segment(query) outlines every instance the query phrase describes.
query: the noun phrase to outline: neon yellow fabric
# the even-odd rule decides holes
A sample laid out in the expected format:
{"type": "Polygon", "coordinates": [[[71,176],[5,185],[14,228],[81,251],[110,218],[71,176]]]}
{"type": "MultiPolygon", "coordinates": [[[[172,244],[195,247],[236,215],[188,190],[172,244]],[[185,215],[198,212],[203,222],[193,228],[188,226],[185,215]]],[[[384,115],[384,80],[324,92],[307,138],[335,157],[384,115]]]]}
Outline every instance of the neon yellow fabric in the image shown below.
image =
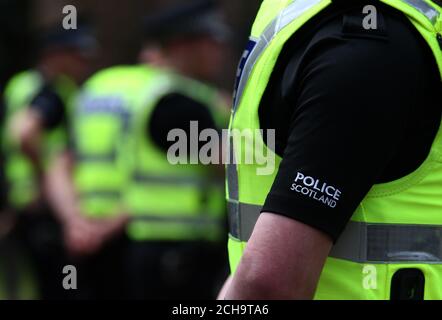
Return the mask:
{"type": "Polygon", "coordinates": [[[128,233],[131,238],[138,241],[155,240],[167,241],[172,240],[219,240],[222,235],[222,222],[224,215],[224,195],[223,186],[214,184],[210,169],[202,165],[173,165],[168,162],[166,153],[158,148],[150,138],[146,138],[146,129],[152,112],[160,99],[170,93],[180,93],[208,106],[220,126],[226,128],[228,121],[228,112],[219,95],[214,89],[195,81],[183,78],[175,74],[168,74],[161,80],[157,80],[156,86],[145,103],[137,112],[132,144],[131,161],[131,180],[128,186],[126,196],[126,202],[130,212],[134,215],[134,220],[128,225],[128,233]],[[145,178],[145,181],[137,181],[137,175],[145,178]]]}
{"type": "Polygon", "coordinates": [[[99,72],[87,81],[75,104],[75,112],[72,122],[76,158],[75,172],[74,177],[82,211],[88,216],[97,218],[110,216],[121,213],[122,208],[121,197],[122,189],[126,183],[127,171],[125,163],[126,149],[133,111],[144,101],[159,72],[153,69],[142,66],[117,66],[99,72]]]}
{"type": "MultiPolygon", "coordinates": [[[[407,176],[394,182],[374,186],[353,215],[352,221],[442,226],[442,128],[437,134],[429,156],[419,169],[407,176]]],[[[346,260],[328,258],[320,280],[316,295],[316,299],[389,299],[391,278],[398,269],[415,267],[423,271],[426,278],[425,299],[442,299],[442,264],[420,264],[394,263],[376,264],[378,289],[364,289],[362,283],[365,276],[363,272],[364,265],[346,260]]],[[[230,125],[231,129],[260,129],[258,111],[261,99],[267,86],[273,69],[286,41],[294,35],[309,20],[327,9],[331,4],[330,0],[304,2],[304,12],[291,21],[270,39],[266,38],[268,42],[253,67],[243,91],[239,98],[239,105],[230,125]]],[[[423,3],[431,6],[439,12],[438,19],[433,23],[423,14],[404,0],[384,0],[383,2],[403,12],[421,34],[433,52],[442,77],[442,51],[436,37],[442,33],[442,9],[430,1],[423,3]]],[[[228,199],[232,201],[237,200],[241,203],[262,206],[275,178],[281,160],[276,154],[276,169],[273,175],[265,176],[256,176],[256,170],[260,166],[241,164],[237,165],[239,199],[228,199]]],[[[280,12],[297,1],[287,0],[264,0],[252,30],[252,39],[258,39],[263,36],[268,25],[273,21],[277,21],[275,28],[288,17],[277,18],[280,12]]],[[[234,273],[247,244],[231,236],[229,242],[229,253],[232,272],[234,273]]],[[[242,151],[235,150],[236,159],[244,159],[246,147],[242,147],[242,151]]],[[[270,152],[262,140],[253,141],[255,148],[263,148],[270,152]]],[[[234,187],[229,184],[228,189],[234,187]]]]}
{"type": "MultiPolygon", "coordinates": [[[[30,70],[19,73],[10,80],[5,89],[6,122],[6,128],[3,135],[3,141],[5,158],[5,167],[6,177],[8,184],[8,200],[11,206],[15,208],[21,208],[27,205],[34,200],[37,195],[38,188],[33,166],[27,158],[19,149],[18,142],[14,140],[11,134],[11,125],[16,115],[27,107],[35,96],[43,86],[44,80],[37,71],[30,70]]],[[[42,153],[44,156],[44,162],[47,166],[54,155],[66,146],[66,133],[65,128],[59,127],[44,134],[42,146],[42,153]]],[[[76,85],[68,78],[61,76],[54,83],[55,89],[67,106],[69,107],[71,99],[75,93],[76,89],[76,85]]]]}

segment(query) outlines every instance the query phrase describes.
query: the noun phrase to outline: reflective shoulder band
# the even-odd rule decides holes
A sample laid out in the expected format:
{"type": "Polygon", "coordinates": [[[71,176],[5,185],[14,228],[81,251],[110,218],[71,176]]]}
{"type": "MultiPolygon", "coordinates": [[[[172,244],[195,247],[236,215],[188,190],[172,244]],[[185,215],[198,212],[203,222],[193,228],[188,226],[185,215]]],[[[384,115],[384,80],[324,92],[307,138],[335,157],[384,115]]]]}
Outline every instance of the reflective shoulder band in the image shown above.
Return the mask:
{"type": "Polygon", "coordinates": [[[261,36],[257,39],[252,39],[257,42],[244,67],[243,75],[240,80],[236,94],[237,98],[233,109],[235,113],[240,103],[242,95],[249,78],[252,70],[257,60],[268,46],[270,42],[274,37],[277,34],[289,24],[308,10],[324,0],[298,0],[293,2],[278,15],[266,28],[261,36]]]}
{"type": "MultiPolygon", "coordinates": [[[[394,224],[376,224],[350,221],[342,235],[332,249],[330,257],[361,263],[433,263],[442,264],[442,226],[394,224]]],[[[235,201],[229,201],[230,236],[243,242],[248,241],[252,233],[257,220],[260,214],[261,206],[246,204],[235,201]]]]}
{"type": "Polygon", "coordinates": [[[423,0],[401,0],[411,6],[421,13],[426,16],[433,25],[435,25],[439,16],[440,15],[438,11],[423,0]]]}

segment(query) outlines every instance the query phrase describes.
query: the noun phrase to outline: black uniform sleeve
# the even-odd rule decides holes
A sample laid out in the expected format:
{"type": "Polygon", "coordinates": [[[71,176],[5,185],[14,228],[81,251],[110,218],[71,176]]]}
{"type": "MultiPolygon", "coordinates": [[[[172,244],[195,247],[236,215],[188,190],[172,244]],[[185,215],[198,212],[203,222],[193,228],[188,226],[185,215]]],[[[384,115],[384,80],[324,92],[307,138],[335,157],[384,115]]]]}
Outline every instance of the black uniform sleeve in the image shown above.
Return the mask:
{"type": "Polygon", "coordinates": [[[174,143],[167,140],[168,133],[174,129],[180,129],[184,130],[190,139],[190,125],[191,121],[197,121],[199,131],[211,128],[216,129],[216,124],[208,108],[203,104],[181,94],[175,93],[166,96],[156,106],[149,123],[147,133],[162,150],[167,151],[174,143]]]}
{"type": "Polygon", "coordinates": [[[423,89],[422,85],[427,78],[425,63],[428,58],[424,42],[400,22],[387,21],[389,28],[384,36],[366,34],[341,34],[341,20],[337,19],[334,32],[324,30],[318,32],[302,55],[291,60],[286,69],[281,89],[284,102],[293,109],[283,159],[273,186],[268,196],[262,211],[275,213],[292,218],[322,231],[336,242],[356,208],[386,169],[400,146],[408,124],[413,121],[410,116],[418,104],[423,89]]]}
{"type": "Polygon", "coordinates": [[[62,100],[58,94],[47,84],[35,97],[31,103],[31,108],[37,111],[41,116],[43,120],[45,129],[49,130],[54,128],[62,124],[65,120],[66,115],[65,106],[62,100]]]}

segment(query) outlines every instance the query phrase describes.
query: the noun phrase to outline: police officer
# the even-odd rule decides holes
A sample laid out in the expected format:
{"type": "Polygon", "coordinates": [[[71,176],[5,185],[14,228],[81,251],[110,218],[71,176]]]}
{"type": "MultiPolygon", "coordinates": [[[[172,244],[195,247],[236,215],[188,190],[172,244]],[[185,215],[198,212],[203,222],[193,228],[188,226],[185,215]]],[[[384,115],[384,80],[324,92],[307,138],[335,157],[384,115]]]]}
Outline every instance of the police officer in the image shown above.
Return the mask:
{"type": "Polygon", "coordinates": [[[119,66],[100,71],[85,82],[74,104],[74,112],[71,120],[72,136],[71,147],[59,156],[49,173],[48,184],[50,197],[56,210],[63,219],[65,244],[78,270],[82,284],[75,295],[80,299],[125,299],[124,257],[126,242],[124,231],[127,220],[126,210],[122,203],[127,171],[124,159],[127,154],[127,145],[132,108],[144,97],[139,93],[144,91],[151,77],[145,68],[136,66],[119,66]]]}
{"type": "Polygon", "coordinates": [[[354,2],[320,0],[316,1],[264,0],[252,30],[252,36],[243,62],[235,100],[231,129],[277,129],[274,140],[271,131],[249,144],[231,143],[236,162],[228,167],[228,195],[231,221],[230,256],[233,277],[222,297],[235,299],[441,299],[442,250],[441,246],[442,210],[441,114],[442,36],[442,9],[440,1],[408,0],[373,1],[368,7],[354,2]],[[258,165],[241,164],[245,150],[255,151],[263,149],[275,155],[275,169],[271,174],[257,175],[258,165]]]}
{"type": "MultiPolygon", "coordinates": [[[[70,228],[68,243],[72,250],[97,257],[106,251],[113,262],[105,265],[119,266],[122,260],[118,254],[125,251],[126,279],[121,277],[121,270],[112,267],[102,270],[103,259],[94,259],[100,274],[94,274],[98,278],[113,279],[110,285],[118,287],[125,279],[130,297],[139,299],[183,297],[208,297],[214,294],[214,280],[223,270],[224,252],[222,248],[224,211],[222,186],[212,170],[201,166],[172,166],[167,159],[167,152],[171,144],[167,139],[170,130],[180,128],[188,132],[191,119],[197,121],[201,129],[226,127],[228,111],[218,91],[189,77],[198,78],[202,80],[213,79],[222,63],[217,61],[222,43],[219,37],[226,34],[225,28],[218,18],[213,20],[207,18],[214,15],[213,5],[205,0],[194,4],[182,6],[148,20],[147,44],[141,55],[143,64],[138,66],[117,66],[99,72],[87,81],[77,102],[74,120],[74,151],[62,158],[52,175],[51,192],[59,210],[65,211],[65,216],[88,216],[87,226],[70,228]],[[122,245],[118,251],[114,245],[126,224],[127,234],[130,240],[127,252],[122,245]],[[190,19],[201,15],[194,27],[190,23],[190,19]],[[206,263],[197,263],[203,256],[210,257],[206,263]],[[69,171],[73,177],[70,183],[69,171]]],[[[108,294],[113,291],[113,297],[123,297],[122,291],[108,289],[108,294]]]]}
{"type": "Polygon", "coordinates": [[[60,284],[62,271],[67,262],[64,256],[58,225],[51,213],[44,195],[45,174],[53,158],[67,143],[67,127],[66,122],[69,112],[69,104],[76,92],[78,83],[82,82],[89,71],[91,53],[95,48],[94,40],[84,28],[69,31],[63,30],[61,24],[44,32],[44,36],[40,40],[39,59],[35,69],[21,72],[11,79],[5,90],[6,116],[5,145],[6,164],[5,165],[8,184],[8,202],[20,217],[18,229],[23,236],[33,260],[40,286],[42,299],[56,299],[63,298],[66,292],[60,284]],[[60,277],[54,276],[60,273],[60,277]]]}
{"type": "MultiPolygon", "coordinates": [[[[224,44],[229,32],[220,17],[216,5],[211,1],[198,1],[172,9],[147,20],[148,33],[157,39],[161,59],[156,58],[163,66],[188,78],[171,75],[172,86],[159,94],[156,104],[151,104],[142,109],[134,126],[134,148],[129,186],[125,199],[132,217],[128,227],[128,234],[131,239],[128,262],[132,297],[153,299],[206,298],[214,297],[217,278],[223,273],[224,257],[221,245],[225,236],[223,231],[224,207],[220,200],[224,193],[216,176],[216,167],[197,165],[171,165],[166,155],[173,143],[167,135],[175,129],[186,133],[187,145],[192,144],[190,122],[198,122],[199,131],[210,128],[215,129],[225,128],[227,117],[220,94],[209,87],[190,79],[209,81],[215,79],[223,65],[224,44]]],[[[189,158],[195,158],[196,154],[189,154],[189,158]]]]}

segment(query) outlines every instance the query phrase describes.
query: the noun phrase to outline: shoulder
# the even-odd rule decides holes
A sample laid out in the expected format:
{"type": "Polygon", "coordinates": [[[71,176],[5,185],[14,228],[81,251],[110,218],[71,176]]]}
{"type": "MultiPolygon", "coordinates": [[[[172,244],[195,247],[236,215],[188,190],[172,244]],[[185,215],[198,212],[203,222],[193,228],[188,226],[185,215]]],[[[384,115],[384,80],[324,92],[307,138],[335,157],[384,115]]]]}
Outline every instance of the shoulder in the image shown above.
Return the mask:
{"type": "Polygon", "coordinates": [[[168,122],[183,128],[187,128],[191,121],[197,121],[199,126],[208,128],[209,127],[215,127],[213,114],[207,105],[186,95],[177,92],[173,92],[163,96],[159,101],[155,107],[152,116],[152,121],[158,121],[164,123],[168,122]]]}
{"type": "Polygon", "coordinates": [[[330,90],[348,92],[353,88],[364,87],[366,94],[370,90],[382,92],[386,90],[392,95],[397,94],[412,94],[412,92],[403,92],[406,87],[424,77],[432,58],[431,50],[417,30],[403,14],[391,8],[380,6],[378,10],[378,30],[365,30],[362,25],[363,15],[359,9],[353,9],[339,14],[330,19],[325,19],[313,30],[308,30],[310,36],[297,38],[295,34],[288,42],[279,64],[283,69],[283,91],[293,93],[292,88],[302,89],[304,84],[313,85],[321,79],[330,90]]]}
{"type": "Polygon", "coordinates": [[[338,61],[345,60],[350,63],[353,61],[359,62],[368,61],[375,61],[378,65],[388,61],[396,65],[408,65],[417,60],[425,53],[428,46],[425,42],[422,36],[407,17],[403,13],[380,3],[377,7],[377,23],[375,29],[364,29],[364,23],[365,15],[361,10],[362,6],[355,8],[346,10],[333,18],[325,21],[314,33],[309,43],[306,48],[306,51],[313,51],[317,54],[321,54],[320,48],[332,50],[335,49],[344,49],[347,51],[341,51],[342,55],[337,55],[333,57],[338,61]]]}
{"type": "Polygon", "coordinates": [[[54,105],[61,106],[64,104],[61,96],[54,84],[49,83],[45,83],[36,94],[32,100],[31,103],[33,105],[43,104],[45,105],[50,104],[54,105]]]}
{"type": "Polygon", "coordinates": [[[41,80],[41,76],[37,71],[33,70],[26,70],[18,73],[12,76],[7,85],[12,85],[29,82],[39,80],[41,80]]]}
{"type": "Polygon", "coordinates": [[[31,70],[27,70],[16,74],[9,80],[5,87],[5,97],[12,94],[19,90],[20,91],[27,90],[31,91],[31,88],[35,89],[42,85],[43,81],[41,75],[37,71],[31,70]]]}
{"type": "Polygon", "coordinates": [[[44,84],[43,78],[38,71],[32,70],[28,70],[19,73],[13,76],[6,85],[4,92],[4,100],[6,113],[10,115],[14,113],[22,108],[26,107],[36,94],[37,94],[44,84]]]}
{"type": "Polygon", "coordinates": [[[207,106],[204,104],[189,96],[179,92],[173,92],[173,91],[164,95],[159,101],[156,109],[162,113],[166,112],[167,113],[172,112],[176,114],[181,114],[190,112],[195,111],[203,111],[207,110],[207,106]]]}
{"type": "Polygon", "coordinates": [[[209,84],[193,79],[180,75],[175,75],[171,75],[172,80],[171,81],[169,90],[171,94],[175,95],[175,99],[182,99],[188,102],[193,101],[194,106],[203,106],[217,118],[219,117],[220,124],[224,125],[224,123],[228,121],[230,114],[229,105],[228,101],[230,97],[217,88],[209,84]]]}

